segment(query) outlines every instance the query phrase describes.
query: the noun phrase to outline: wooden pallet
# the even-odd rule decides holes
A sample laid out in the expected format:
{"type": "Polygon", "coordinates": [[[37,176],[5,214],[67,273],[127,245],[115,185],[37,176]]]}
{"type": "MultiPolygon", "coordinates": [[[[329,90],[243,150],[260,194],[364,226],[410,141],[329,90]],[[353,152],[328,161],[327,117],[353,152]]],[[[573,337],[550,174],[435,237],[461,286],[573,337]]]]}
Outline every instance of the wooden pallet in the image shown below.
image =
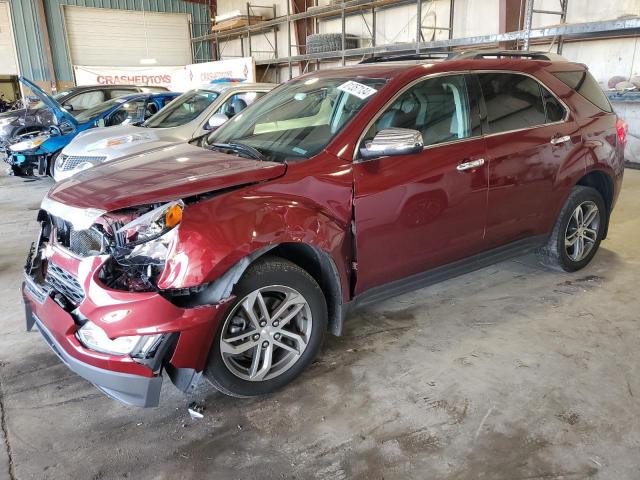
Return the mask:
{"type": "Polygon", "coordinates": [[[212,26],[211,30],[215,32],[219,32],[244,27],[250,25],[254,25],[259,23],[263,21],[263,16],[249,16],[245,15],[225,20],[212,26]]]}

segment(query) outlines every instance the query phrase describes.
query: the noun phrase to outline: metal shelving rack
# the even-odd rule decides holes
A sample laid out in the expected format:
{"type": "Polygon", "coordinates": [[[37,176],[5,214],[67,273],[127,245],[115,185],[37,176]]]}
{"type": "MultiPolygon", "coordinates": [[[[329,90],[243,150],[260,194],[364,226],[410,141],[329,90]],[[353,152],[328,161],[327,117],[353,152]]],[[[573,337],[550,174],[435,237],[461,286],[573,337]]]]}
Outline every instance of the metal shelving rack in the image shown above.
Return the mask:
{"type": "Polygon", "coordinates": [[[557,40],[560,52],[564,40],[631,35],[640,34],[640,16],[630,16],[613,20],[579,23],[565,23],[567,0],[559,0],[562,8],[558,11],[535,10],[533,0],[527,0],[523,30],[497,34],[460,38],[453,38],[453,20],[455,13],[455,0],[451,0],[449,28],[441,28],[450,32],[447,39],[428,41],[422,41],[423,30],[436,27],[424,27],[421,23],[421,15],[423,0],[399,1],[393,2],[389,0],[351,0],[336,4],[316,7],[304,12],[292,13],[288,7],[286,14],[259,23],[223,32],[213,32],[204,36],[193,38],[192,42],[214,41],[217,45],[221,40],[246,37],[250,39],[251,35],[271,30],[275,32],[274,37],[277,37],[277,29],[282,26],[287,29],[288,47],[286,57],[279,57],[276,44],[273,58],[255,60],[257,66],[289,66],[289,79],[292,74],[292,63],[328,60],[345,62],[347,58],[363,58],[376,54],[405,53],[413,53],[432,50],[459,49],[466,47],[477,48],[483,46],[491,46],[500,42],[517,42],[526,50],[533,41],[557,40]],[[312,19],[317,22],[327,17],[341,17],[341,32],[344,46],[346,15],[366,11],[372,13],[372,36],[370,46],[351,49],[342,49],[338,51],[292,55],[292,45],[291,38],[292,22],[308,19],[312,19]],[[416,33],[416,42],[409,42],[378,45],[375,36],[375,18],[377,9],[391,5],[415,3],[417,12],[416,33]],[[546,27],[532,28],[532,18],[534,13],[558,14],[562,20],[560,24],[546,27]]]}

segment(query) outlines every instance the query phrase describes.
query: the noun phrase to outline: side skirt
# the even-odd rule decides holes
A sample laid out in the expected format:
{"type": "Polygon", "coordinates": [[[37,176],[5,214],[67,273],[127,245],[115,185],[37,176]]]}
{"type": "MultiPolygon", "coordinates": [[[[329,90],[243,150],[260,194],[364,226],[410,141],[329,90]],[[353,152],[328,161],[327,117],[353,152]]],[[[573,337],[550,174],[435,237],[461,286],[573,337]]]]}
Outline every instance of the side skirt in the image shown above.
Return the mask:
{"type": "Polygon", "coordinates": [[[521,240],[442,266],[370,289],[357,296],[350,302],[343,307],[346,313],[358,307],[364,306],[438,283],[454,277],[474,271],[530,252],[546,244],[548,236],[541,235],[521,240]]]}

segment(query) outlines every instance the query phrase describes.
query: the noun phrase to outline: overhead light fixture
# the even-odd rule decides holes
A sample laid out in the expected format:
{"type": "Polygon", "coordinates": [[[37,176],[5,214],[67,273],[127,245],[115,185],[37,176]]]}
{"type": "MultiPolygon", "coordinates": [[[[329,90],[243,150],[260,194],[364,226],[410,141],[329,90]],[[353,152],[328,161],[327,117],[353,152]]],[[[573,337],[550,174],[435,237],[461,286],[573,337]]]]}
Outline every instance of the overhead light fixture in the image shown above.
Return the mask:
{"type": "Polygon", "coordinates": [[[157,59],[153,58],[142,58],[144,59],[140,59],[140,64],[145,65],[152,65],[157,64],[157,59]]]}

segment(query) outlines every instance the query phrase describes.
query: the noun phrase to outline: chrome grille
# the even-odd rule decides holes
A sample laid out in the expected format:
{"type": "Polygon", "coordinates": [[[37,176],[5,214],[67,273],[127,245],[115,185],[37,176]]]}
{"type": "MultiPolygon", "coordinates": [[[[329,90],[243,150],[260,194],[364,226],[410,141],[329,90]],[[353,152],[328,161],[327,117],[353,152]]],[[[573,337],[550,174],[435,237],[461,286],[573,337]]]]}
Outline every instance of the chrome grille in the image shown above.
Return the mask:
{"type": "Polygon", "coordinates": [[[61,171],[68,171],[76,169],[79,165],[83,163],[88,162],[95,164],[104,162],[106,160],[106,156],[75,156],[65,155],[61,154],[58,160],[58,164],[55,167],[61,171]]]}
{"type": "Polygon", "coordinates": [[[47,268],[45,280],[46,283],[55,290],[63,295],[76,306],[80,304],[84,298],[85,294],[82,287],[75,277],[58,266],[55,263],[49,262],[47,268]]]}

